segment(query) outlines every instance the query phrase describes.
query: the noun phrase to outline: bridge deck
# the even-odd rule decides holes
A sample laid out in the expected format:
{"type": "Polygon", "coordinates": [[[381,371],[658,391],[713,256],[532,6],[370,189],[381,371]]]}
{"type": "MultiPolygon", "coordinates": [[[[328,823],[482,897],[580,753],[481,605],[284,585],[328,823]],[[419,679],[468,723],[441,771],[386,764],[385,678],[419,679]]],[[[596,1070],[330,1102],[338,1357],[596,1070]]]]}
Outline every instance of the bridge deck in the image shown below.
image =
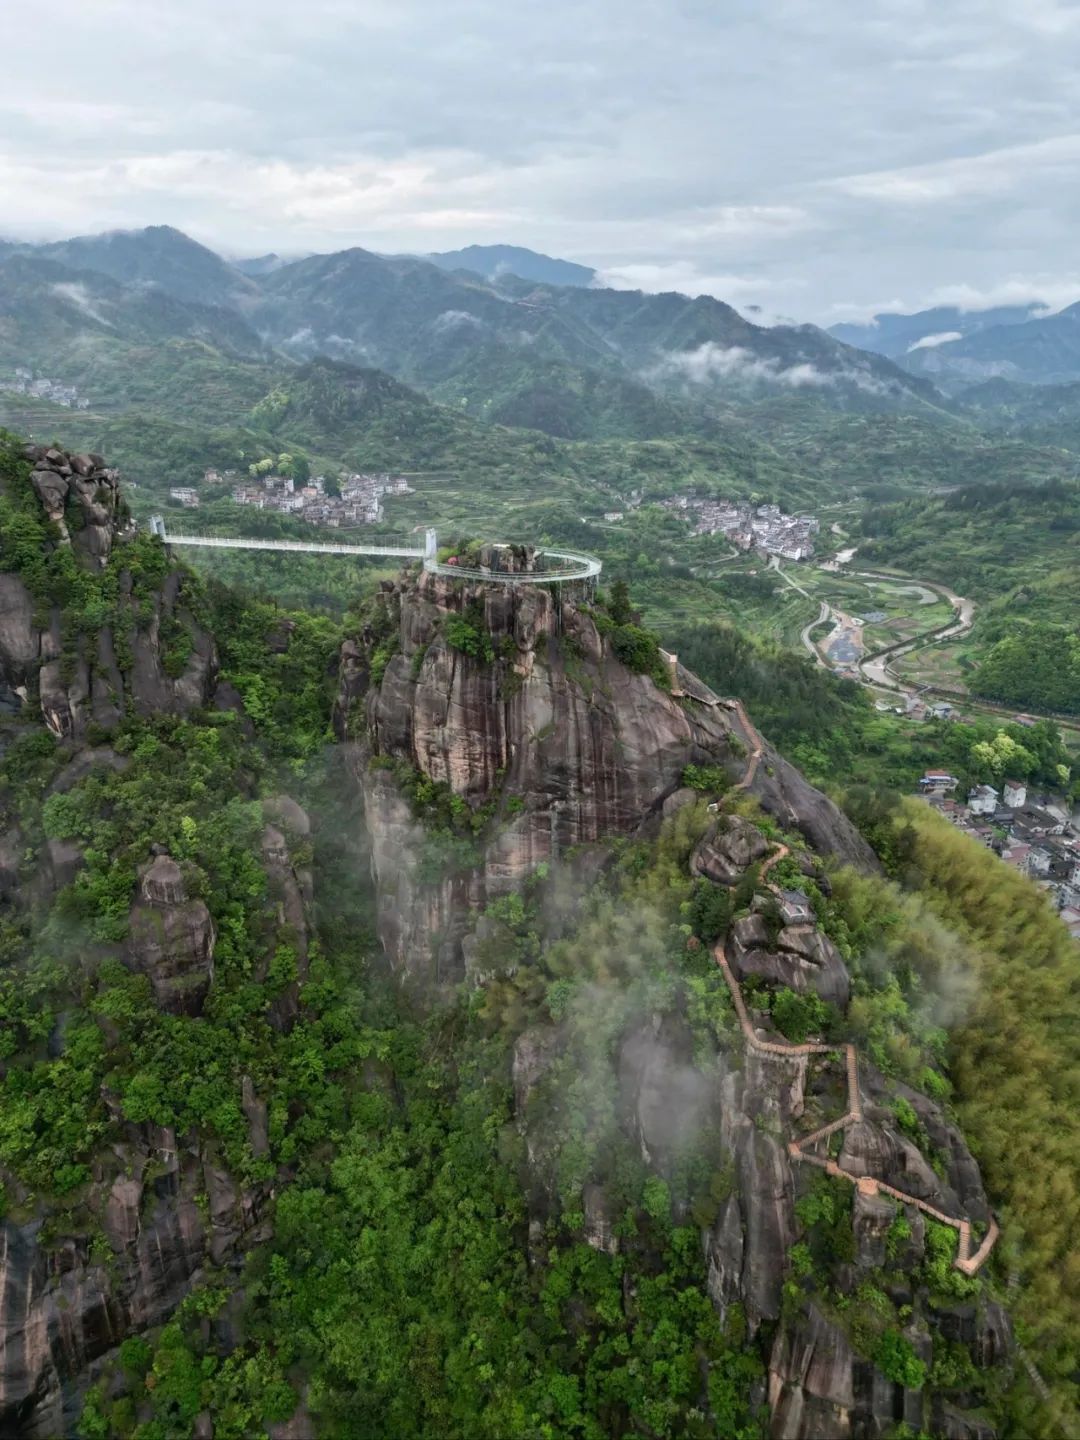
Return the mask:
{"type": "Polygon", "coordinates": [[[515,573],[504,573],[484,568],[446,565],[437,561],[434,532],[430,530],[427,544],[423,547],[348,544],[338,542],[210,536],[167,532],[162,517],[155,517],[151,525],[166,545],[327,554],[373,556],[403,560],[422,560],[425,571],[455,579],[509,585],[541,585],[593,579],[600,574],[602,567],[600,560],[579,553],[548,550],[541,551],[545,558],[561,563],[561,569],[515,573]]]}
{"type": "Polygon", "coordinates": [[[161,536],[168,546],[180,545],[222,548],[381,556],[405,559],[424,559],[425,552],[423,548],[400,547],[275,539],[256,539],[236,537],[221,537],[181,534],[169,532],[161,536]]]}

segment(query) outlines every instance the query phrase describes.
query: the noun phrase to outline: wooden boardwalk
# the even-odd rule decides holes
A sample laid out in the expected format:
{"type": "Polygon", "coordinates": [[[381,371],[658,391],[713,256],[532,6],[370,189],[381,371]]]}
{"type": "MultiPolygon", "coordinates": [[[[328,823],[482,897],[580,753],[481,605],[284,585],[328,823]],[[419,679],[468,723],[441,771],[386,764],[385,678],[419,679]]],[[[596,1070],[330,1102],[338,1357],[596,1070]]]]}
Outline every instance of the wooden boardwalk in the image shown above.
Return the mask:
{"type": "MultiPolygon", "coordinates": [[[[886,1194],[903,1204],[916,1207],[936,1221],[958,1231],[958,1246],[954,1267],[968,1275],[975,1275],[988,1257],[1000,1233],[993,1217],[981,1243],[972,1254],[972,1233],[970,1220],[948,1215],[927,1202],[871,1176],[859,1176],[841,1167],[826,1154],[817,1153],[812,1147],[863,1119],[858,1073],[858,1054],[854,1045],[832,1046],[820,1043],[795,1044],[759,1038],[751,1019],[722,941],[716,947],[713,955],[726,981],[746,1043],[758,1053],[793,1059],[814,1055],[836,1055],[843,1047],[846,1062],[847,1111],[841,1118],[801,1138],[789,1141],[787,1148],[792,1160],[815,1165],[831,1176],[844,1179],[856,1186],[861,1195],[886,1194]]],[[[750,753],[744,776],[733,786],[733,792],[748,790],[756,776],[763,751],[763,740],[750,720],[741,701],[727,702],[737,716],[750,753]]],[[[780,845],[761,867],[761,879],[791,852],[786,845],[780,845]]],[[[779,888],[770,884],[766,887],[778,895],[779,888]]]]}

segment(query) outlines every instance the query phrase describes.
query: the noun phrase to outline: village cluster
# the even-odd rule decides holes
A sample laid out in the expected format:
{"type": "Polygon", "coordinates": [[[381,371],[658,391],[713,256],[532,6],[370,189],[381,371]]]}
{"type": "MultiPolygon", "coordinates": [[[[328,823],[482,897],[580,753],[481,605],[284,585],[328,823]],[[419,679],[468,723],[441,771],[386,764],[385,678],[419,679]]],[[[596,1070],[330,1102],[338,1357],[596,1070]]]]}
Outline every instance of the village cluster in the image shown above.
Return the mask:
{"type": "Polygon", "coordinates": [[[922,795],[959,829],[979,839],[1011,865],[1026,874],[1047,890],[1071,934],[1080,940],[1080,828],[1060,798],[1044,796],[1030,798],[1024,781],[1005,779],[999,788],[985,784],[972,787],[964,801],[954,797],[959,785],[957,777],[942,771],[928,771],[919,782],[922,795]]]}
{"type": "Polygon", "coordinates": [[[779,506],[772,504],[753,505],[729,500],[704,499],[684,496],[661,501],[663,508],[676,511],[692,521],[693,534],[722,534],[740,550],[748,551],[754,549],[794,561],[809,559],[814,553],[814,537],[820,522],[811,514],[792,515],[782,512],[779,506]]]}
{"type": "Polygon", "coordinates": [[[79,394],[75,387],[46,377],[35,377],[33,371],[24,367],[16,367],[13,378],[0,381],[0,387],[12,393],[48,401],[65,408],[84,411],[89,409],[90,401],[79,394]]]}
{"type": "MultiPolygon", "coordinates": [[[[207,469],[203,483],[208,486],[232,485],[232,498],[235,503],[292,515],[307,522],[332,527],[376,524],[383,519],[382,500],[385,495],[406,495],[413,492],[404,477],[381,474],[342,473],[331,483],[322,475],[313,476],[307,482],[297,483],[293,478],[273,473],[253,478],[232,470],[207,469]]],[[[191,487],[172,487],[169,498],[187,508],[199,508],[200,492],[191,487]]]]}

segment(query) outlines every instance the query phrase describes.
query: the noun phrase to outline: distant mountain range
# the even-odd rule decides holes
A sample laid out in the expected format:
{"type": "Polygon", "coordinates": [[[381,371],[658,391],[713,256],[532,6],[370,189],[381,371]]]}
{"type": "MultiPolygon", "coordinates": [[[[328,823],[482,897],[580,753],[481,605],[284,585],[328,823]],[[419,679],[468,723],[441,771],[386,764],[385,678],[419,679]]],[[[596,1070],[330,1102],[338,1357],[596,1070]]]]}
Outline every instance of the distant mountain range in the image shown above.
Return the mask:
{"type": "Polygon", "coordinates": [[[890,357],[911,373],[928,380],[949,393],[962,396],[967,388],[997,379],[1031,385],[1065,385],[1080,379],[1080,303],[1051,314],[1044,305],[1034,303],[1022,306],[999,307],[976,312],[944,307],[908,315],[880,314],[869,325],[837,325],[828,332],[836,338],[890,357]]]}
{"type": "Polygon", "coordinates": [[[181,301],[238,308],[258,295],[255,283],[212,251],[170,226],[154,226],[136,231],[114,231],[31,247],[18,247],[21,253],[32,253],[73,270],[98,272],[126,285],[150,285],[181,301]]]}
{"type": "Polygon", "coordinates": [[[135,324],[154,296],[196,307],[185,323],[174,317],[167,324],[191,333],[219,329],[231,350],[250,355],[267,346],[300,362],[323,356],[383,370],[480,419],[543,430],[561,438],[657,437],[713,427],[717,405],[738,398],[799,394],[829,408],[864,412],[936,408],[941,402],[935,388],[882,356],[853,348],[813,326],[756,326],[713,297],[606,290],[580,282],[593,272],[513,247],[477,247],[432,259],[380,255],[358,248],[281,263],[275,255],[234,265],[175,229],[159,225],[139,231],[84,237],[42,246],[18,246],[0,255],[0,265],[16,264],[24,310],[30,281],[36,273],[43,307],[93,327],[119,326],[124,314],[135,324]],[[557,285],[514,273],[509,264],[578,281],[557,285]],[[104,290],[87,276],[102,276],[132,293],[104,290]],[[461,265],[464,261],[496,275],[492,281],[461,265]],[[48,272],[25,268],[33,263],[58,267],[48,272]]]}
{"type": "Polygon", "coordinates": [[[980,311],[964,310],[954,307],[937,307],[909,314],[880,313],[864,324],[840,324],[830,327],[828,333],[847,344],[897,359],[922,349],[935,348],[992,327],[1020,324],[1046,311],[1046,307],[1037,302],[1026,305],[995,307],[980,311]]]}
{"type": "Polygon", "coordinates": [[[28,303],[26,287],[37,272],[45,311],[57,322],[64,306],[86,324],[132,326],[143,335],[157,323],[227,336],[229,348],[248,354],[270,347],[299,361],[324,356],[380,368],[486,420],[537,428],[565,438],[601,438],[607,434],[654,437],[694,428],[727,402],[797,394],[827,408],[863,412],[954,408],[967,388],[995,379],[1038,385],[1080,381],[1080,304],[1050,315],[1037,303],[972,311],[943,306],[906,315],[881,313],[868,324],[759,326],[714,297],[604,290],[591,268],[512,245],[476,245],[424,257],[383,255],[358,248],[286,261],[274,253],[230,262],[171,226],[154,226],[35,245],[0,240],[0,265],[31,261],[52,264],[55,271],[16,270],[0,288],[28,303]],[[196,307],[185,320],[163,314],[168,300],[196,307]],[[90,276],[103,277],[131,293],[104,289],[90,276]]]}
{"type": "Polygon", "coordinates": [[[597,272],[589,267],[544,255],[526,248],[508,245],[471,245],[462,249],[440,253],[429,254],[423,257],[443,270],[465,270],[495,282],[507,274],[546,285],[588,287],[595,283],[597,272]]]}

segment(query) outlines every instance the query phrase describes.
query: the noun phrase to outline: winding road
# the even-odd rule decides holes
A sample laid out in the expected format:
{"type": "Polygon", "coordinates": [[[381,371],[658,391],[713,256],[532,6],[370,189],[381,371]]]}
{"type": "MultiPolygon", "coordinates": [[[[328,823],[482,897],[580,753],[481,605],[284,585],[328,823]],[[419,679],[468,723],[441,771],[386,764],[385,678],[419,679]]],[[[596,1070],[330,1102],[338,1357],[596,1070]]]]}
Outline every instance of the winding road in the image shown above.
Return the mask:
{"type": "MultiPolygon", "coordinates": [[[[915,580],[905,576],[880,572],[859,571],[852,573],[858,578],[897,584],[906,580],[924,591],[945,598],[953,608],[955,618],[944,627],[937,626],[860,658],[855,664],[862,681],[870,687],[911,695],[935,688],[931,686],[919,687],[901,680],[891,669],[892,663],[904,654],[955,639],[971,630],[975,611],[974,602],[957,594],[941,583],[915,580]]],[[[800,633],[800,642],[821,668],[832,669],[812,637],[812,632],[830,619],[837,619],[841,615],[827,601],[819,600],[820,610],[818,617],[807,624],[800,633]]],[[[778,557],[773,556],[769,565],[792,588],[809,600],[819,599],[781,568],[778,557]]]]}
{"type": "MultiPolygon", "coordinates": [[[[927,632],[878,651],[862,660],[859,665],[860,672],[869,684],[909,694],[917,693],[916,687],[902,682],[890,669],[892,662],[915,649],[926,648],[966,634],[972,627],[975,609],[974,602],[956,594],[945,586],[919,581],[924,588],[935,591],[948,600],[953,607],[954,619],[943,628],[935,627],[927,632]]],[[[873,572],[857,572],[867,578],[892,581],[896,578],[873,572]]]]}

